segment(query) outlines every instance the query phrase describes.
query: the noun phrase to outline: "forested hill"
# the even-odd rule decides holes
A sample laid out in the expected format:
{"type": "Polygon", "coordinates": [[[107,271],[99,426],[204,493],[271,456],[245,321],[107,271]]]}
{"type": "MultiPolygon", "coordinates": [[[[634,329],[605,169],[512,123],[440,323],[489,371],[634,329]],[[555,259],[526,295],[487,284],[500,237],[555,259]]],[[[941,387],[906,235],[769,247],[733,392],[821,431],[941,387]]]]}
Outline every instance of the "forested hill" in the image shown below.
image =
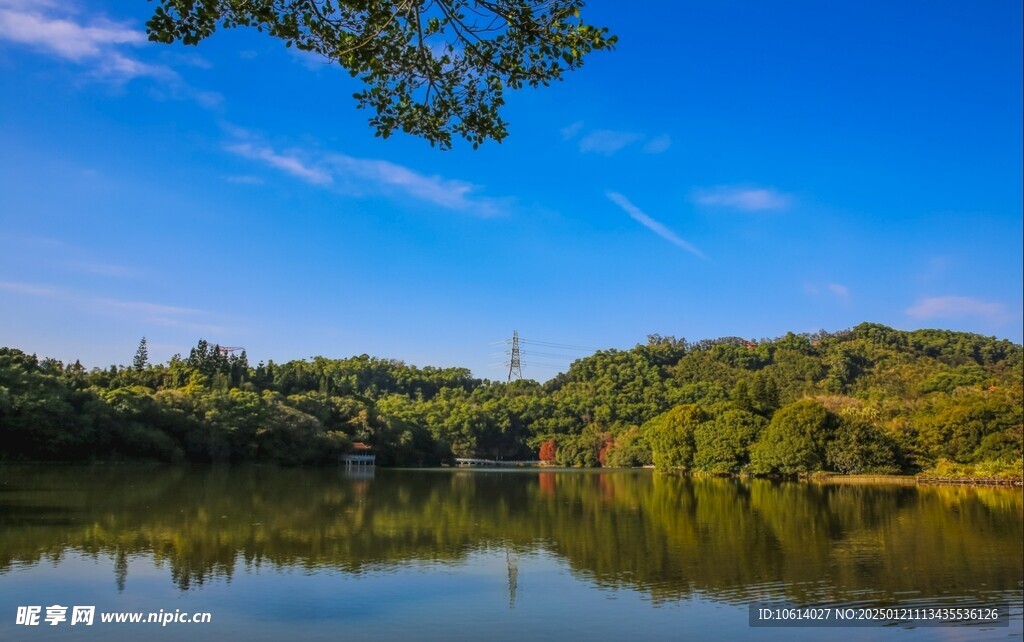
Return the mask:
{"type": "Polygon", "coordinates": [[[172,462],[268,461],[289,464],[332,463],[356,441],[372,445],[381,463],[396,465],[437,465],[458,456],[543,459],[570,466],[628,466],[652,463],[661,468],[721,473],[914,472],[937,465],[969,464],[979,471],[1020,470],[1024,424],[1024,350],[1012,342],[965,333],[935,330],[901,331],[875,324],[862,324],[850,330],[756,341],[730,338],[693,342],[655,335],[629,351],[604,350],[573,363],[569,371],[544,384],[526,380],[510,384],[474,379],[466,368],[420,368],[369,356],[249,365],[244,353],[228,355],[201,340],[187,358],[176,356],[168,364],[150,365],[143,344],[132,366],[93,370],[0,347],[0,458],[7,460],[154,460],[172,462]]]}

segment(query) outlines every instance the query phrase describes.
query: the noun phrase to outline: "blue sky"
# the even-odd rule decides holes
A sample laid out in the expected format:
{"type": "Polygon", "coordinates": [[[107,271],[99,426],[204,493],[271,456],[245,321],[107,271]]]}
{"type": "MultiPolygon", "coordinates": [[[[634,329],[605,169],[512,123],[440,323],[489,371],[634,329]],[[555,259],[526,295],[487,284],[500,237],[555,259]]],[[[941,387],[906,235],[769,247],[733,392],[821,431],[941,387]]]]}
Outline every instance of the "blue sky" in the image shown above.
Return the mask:
{"type": "MultiPolygon", "coordinates": [[[[594,54],[562,83],[508,94],[509,138],[474,150],[460,140],[447,152],[406,135],[379,140],[350,96],[361,87],[344,72],[254,31],[222,30],[196,47],[149,44],[143,26],[154,5],[144,0],[109,2],[0,0],[0,344],[93,366],[129,363],[142,335],[155,362],[186,352],[199,338],[247,349],[251,361],[367,354],[423,365],[470,367],[478,377],[504,379],[500,341],[517,330],[524,339],[585,348],[630,348],[653,332],[696,340],[724,336],[759,338],[878,322],[904,329],[936,326],[1022,341],[1022,13],[1021,2],[949,3],[647,2],[642,12],[611,1],[590,3],[582,15],[620,36],[615,52],[594,54]]],[[[525,376],[545,381],[586,351],[553,347],[523,358],[525,376]]]]}

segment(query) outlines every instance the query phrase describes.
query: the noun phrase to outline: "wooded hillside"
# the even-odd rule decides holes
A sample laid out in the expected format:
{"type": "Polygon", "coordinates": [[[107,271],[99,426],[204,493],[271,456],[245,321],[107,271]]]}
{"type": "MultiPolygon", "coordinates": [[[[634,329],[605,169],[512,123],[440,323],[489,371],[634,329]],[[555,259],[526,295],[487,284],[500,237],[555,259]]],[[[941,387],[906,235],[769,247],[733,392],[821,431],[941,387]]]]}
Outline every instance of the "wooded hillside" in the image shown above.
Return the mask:
{"type": "Polygon", "coordinates": [[[528,380],[505,383],[474,379],[468,369],[422,367],[366,356],[250,365],[244,353],[230,356],[203,340],[186,357],[176,356],[167,364],[149,365],[143,345],[132,366],[93,369],[29,355],[12,348],[0,348],[0,457],[6,460],[141,460],[208,462],[264,461],[291,464],[332,463],[356,441],[372,445],[383,465],[437,465],[458,456],[546,459],[565,466],[632,466],[653,463],[660,468],[716,473],[791,474],[813,471],[911,473],[941,465],[964,464],[979,473],[1020,470],[1024,427],[1022,347],[1005,340],[942,330],[901,331],[867,322],[849,330],[756,341],[730,338],[692,342],[656,335],[631,350],[603,350],[573,363],[568,371],[543,384],[528,380]]]}

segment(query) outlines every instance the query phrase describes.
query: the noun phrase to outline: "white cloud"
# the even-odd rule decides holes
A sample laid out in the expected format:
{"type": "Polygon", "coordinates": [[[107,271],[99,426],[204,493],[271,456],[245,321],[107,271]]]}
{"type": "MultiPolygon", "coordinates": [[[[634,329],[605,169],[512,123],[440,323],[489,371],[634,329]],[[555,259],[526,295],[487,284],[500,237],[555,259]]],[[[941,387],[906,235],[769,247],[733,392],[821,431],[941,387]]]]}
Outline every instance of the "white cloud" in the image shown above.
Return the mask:
{"type": "MultiPolygon", "coordinates": [[[[191,100],[208,109],[219,107],[223,100],[216,92],[201,91],[187,85],[176,71],[167,65],[147,62],[135,55],[133,50],[148,45],[145,32],[127,23],[113,21],[102,16],[95,16],[87,20],[81,18],[69,3],[45,1],[0,0],[0,40],[25,46],[55,58],[73,63],[86,69],[89,76],[117,84],[140,78],[151,78],[169,89],[172,98],[191,100]]],[[[169,55],[165,57],[193,66],[209,66],[205,60],[193,55],[169,55]]]]}
{"type": "Polygon", "coordinates": [[[251,131],[233,124],[225,120],[222,120],[218,122],[219,127],[229,136],[239,141],[249,141],[257,139],[257,135],[251,131]]]}
{"type": "Polygon", "coordinates": [[[146,41],[146,34],[123,25],[103,20],[87,25],[83,25],[68,19],[53,18],[28,10],[27,6],[19,3],[12,9],[0,9],[0,38],[42,49],[60,57],[78,62],[86,58],[99,57],[109,52],[111,46],[123,44],[139,44],[146,41]]]}
{"type": "Polygon", "coordinates": [[[582,129],[584,124],[583,121],[577,121],[561,129],[561,133],[563,140],[569,140],[576,136],[582,129]]]}
{"type": "Polygon", "coordinates": [[[696,247],[679,237],[664,225],[646,214],[633,204],[624,196],[618,193],[609,191],[605,195],[626,212],[629,216],[649,229],[664,239],[691,253],[705,260],[705,255],[696,247]]]}
{"type": "Polygon", "coordinates": [[[630,132],[607,130],[595,130],[585,135],[579,142],[579,150],[583,153],[596,153],[606,155],[611,155],[644,137],[641,134],[630,132]]]}
{"type": "Polygon", "coordinates": [[[77,13],[77,9],[68,4],[67,0],[0,0],[0,7],[5,7],[22,10],[35,9],[35,10],[44,9],[62,8],[71,13],[77,13]]]}
{"type": "Polygon", "coordinates": [[[86,272],[103,276],[122,278],[134,278],[139,276],[139,271],[133,268],[115,264],[88,260],[71,260],[63,262],[63,265],[72,270],[78,272],[86,272]]]}
{"type": "Polygon", "coordinates": [[[0,281],[0,289],[20,295],[49,299],[81,311],[144,322],[162,326],[183,328],[191,331],[223,334],[228,332],[229,328],[212,324],[206,320],[212,315],[208,311],[185,307],[148,302],[101,297],[52,286],[21,282],[0,281]]]}
{"type": "Polygon", "coordinates": [[[1006,306],[1000,303],[984,301],[970,297],[953,296],[919,298],[916,303],[905,311],[908,316],[920,319],[958,319],[972,317],[994,324],[1001,324],[1007,322],[1010,318],[1006,306]]]}
{"type": "Polygon", "coordinates": [[[33,284],[18,282],[0,281],[0,290],[4,290],[15,293],[38,297],[51,298],[57,296],[57,292],[54,289],[47,286],[41,286],[33,284]]]}
{"type": "Polygon", "coordinates": [[[756,188],[732,186],[720,186],[712,188],[694,191],[693,198],[694,202],[702,205],[723,207],[751,212],[759,211],[782,210],[786,209],[791,205],[793,198],[774,189],[768,188],[756,188]]]}
{"type": "Polygon", "coordinates": [[[659,154],[668,150],[672,143],[671,137],[667,134],[662,134],[649,140],[643,147],[643,152],[650,154],[659,154]]]}
{"type": "Polygon", "coordinates": [[[194,53],[188,53],[184,54],[178,53],[167,54],[168,58],[173,62],[205,70],[213,69],[214,65],[211,61],[201,56],[194,53]]]}
{"type": "Polygon", "coordinates": [[[56,9],[58,5],[47,3],[33,4],[7,1],[0,11],[0,39],[34,48],[55,57],[89,67],[95,75],[118,83],[144,76],[166,81],[181,82],[177,73],[165,66],[146,63],[123,52],[123,46],[138,46],[148,42],[144,32],[100,17],[88,24],[80,23],[68,16],[62,17],[43,12],[56,9]]]}
{"type": "Polygon", "coordinates": [[[455,179],[448,179],[435,175],[425,175],[403,166],[385,160],[361,159],[338,154],[330,157],[339,171],[347,177],[359,179],[378,188],[393,189],[412,197],[447,209],[470,212],[483,216],[493,216],[501,213],[508,201],[476,196],[477,187],[470,183],[455,179]]]}
{"type": "MultiPolygon", "coordinates": [[[[337,153],[308,152],[296,151],[280,153],[268,146],[250,142],[239,142],[225,146],[228,151],[258,161],[315,185],[324,186],[338,186],[344,191],[355,194],[379,193],[409,197],[451,210],[466,212],[485,217],[500,215],[508,209],[512,200],[480,196],[479,187],[466,181],[424,174],[412,169],[386,160],[359,158],[337,153]]],[[[228,177],[229,182],[255,183],[255,177],[228,177]]],[[[246,137],[251,138],[251,134],[245,132],[246,137]]]]}
{"type": "Polygon", "coordinates": [[[287,53],[297,62],[309,71],[318,73],[330,67],[334,63],[322,55],[318,53],[293,47],[287,49],[287,53]]]}
{"type": "Polygon", "coordinates": [[[827,289],[837,296],[841,300],[845,302],[849,300],[850,295],[848,287],[844,285],[835,283],[830,283],[826,285],[827,289]]]}
{"type": "Polygon", "coordinates": [[[218,92],[212,91],[194,90],[190,90],[187,95],[202,107],[210,110],[214,110],[223,106],[224,102],[224,96],[218,92]]]}
{"type": "Polygon", "coordinates": [[[808,295],[812,297],[818,297],[824,294],[831,293],[841,304],[845,305],[849,304],[851,297],[849,287],[845,285],[837,283],[827,283],[822,287],[813,283],[805,282],[802,286],[803,291],[808,295]]]}
{"type": "MultiPolygon", "coordinates": [[[[669,134],[665,133],[650,138],[645,134],[636,132],[604,129],[588,131],[580,138],[577,144],[580,153],[592,153],[610,156],[635,143],[645,141],[641,149],[644,154],[659,154],[668,150],[672,144],[672,140],[669,134]]],[[[576,138],[584,129],[584,121],[577,121],[559,130],[564,141],[576,138]]]]}
{"type": "Polygon", "coordinates": [[[333,182],[331,175],[326,170],[311,166],[295,155],[280,154],[268,147],[257,146],[249,143],[238,143],[227,146],[227,151],[252,159],[262,161],[268,165],[297,177],[310,183],[318,185],[327,185],[333,182]]]}
{"type": "Polygon", "coordinates": [[[91,301],[100,305],[106,307],[141,313],[141,314],[157,316],[190,316],[203,314],[203,311],[184,307],[150,303],[149,302],[129,301],[105,298],[92,298],[91,301]]]}
{"type": "Polygon", "coordinates": [[[140,77],[150,77],[160,80],[172,82],[180,81],[179,75],[169,67],[150,64],[114,51],[106,53],[97,60],[96,75],[122,81],[140,77]]]}

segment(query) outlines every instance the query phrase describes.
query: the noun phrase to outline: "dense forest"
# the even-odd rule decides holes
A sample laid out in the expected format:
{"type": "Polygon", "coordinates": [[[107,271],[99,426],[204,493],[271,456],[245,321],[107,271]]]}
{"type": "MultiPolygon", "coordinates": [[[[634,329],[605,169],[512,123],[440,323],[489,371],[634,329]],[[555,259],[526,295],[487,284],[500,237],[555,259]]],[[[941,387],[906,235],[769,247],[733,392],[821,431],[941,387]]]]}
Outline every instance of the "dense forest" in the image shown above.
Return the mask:
{"type": "Polygon", "coordinates": [[[149,364],[144,339],[131,365],[91,369],[0,347],[0,459],[7,461],[110,461],[331,463],[360,441],[373,447],[382,465],[436,466],[460,456],[542,460],[565,466],[639,466],[653,463],[657,468],[720,474],[796,474],[820,471],[847,473],[910,473],[933,469],[980,475],[1021,474],[1024,436],[1024,348],[1009,341],[944,330],[901,331],[867,322],[849,330],[756,341],[728,338],[695,342],[655,335],[631,350],[604,350],[574,362],[568,371],[543,384],[528,379],[509,383],[474,379],[468,369],[422,367],[366,356],[250,365],[244,353],[230,353],[201,339],[186,358],[176,354],[167,364],[149,364]]]}

